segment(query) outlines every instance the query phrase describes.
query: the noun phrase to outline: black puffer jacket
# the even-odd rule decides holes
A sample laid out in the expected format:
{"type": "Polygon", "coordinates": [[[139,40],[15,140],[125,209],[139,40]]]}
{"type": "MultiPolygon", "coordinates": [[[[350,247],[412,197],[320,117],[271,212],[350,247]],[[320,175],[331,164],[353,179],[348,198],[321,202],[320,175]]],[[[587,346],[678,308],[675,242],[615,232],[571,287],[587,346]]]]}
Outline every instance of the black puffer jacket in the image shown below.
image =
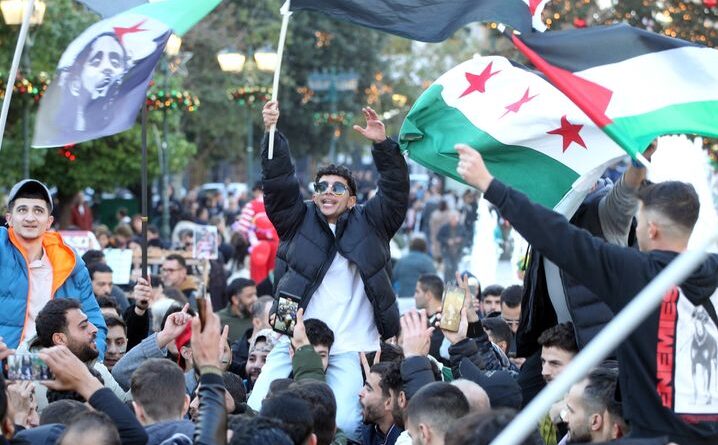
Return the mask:
{"type": "Polygon", "coordinates": [[[280,239],[275,270],[275,295],[281,290],[301,297],[301,307],[306,308],[310,299],[322,281],[337,252],[356,265],[361,275],[365,291],[373,307],[375,322],[380,335],[385,339],[396,335],[399,330],[399,312],[391,282],[391,264],[389,241],[401,226],[408,208],[409,194],[409,181],[408,168],[396,142],[389,139],[373,146],[372,155],[380,176],[376,195],[364,204],[355,206],[341,215],[336,225],[335,237],[324,216],[312,201],[303,202],[286,138],[277,131],[275,135],[274,155],[272,160],[267,159],[268,139],[266,133],[262,143],[262,161],[264,200],[267,214],[277,231],[280,239]]]}

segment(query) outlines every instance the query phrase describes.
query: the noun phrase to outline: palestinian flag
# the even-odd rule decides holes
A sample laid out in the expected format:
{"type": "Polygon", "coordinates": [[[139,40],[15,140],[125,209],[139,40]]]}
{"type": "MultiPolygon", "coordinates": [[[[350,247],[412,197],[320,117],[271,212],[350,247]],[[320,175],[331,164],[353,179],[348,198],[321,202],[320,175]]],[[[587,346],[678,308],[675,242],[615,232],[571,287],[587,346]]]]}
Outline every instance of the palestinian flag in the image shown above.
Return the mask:
{"type": "Polygon", "coordinates": [[[290,11],[311,10],[322,12],[332,17],[414,40],[428,42],[439,42],[448,38],[459,28],[473,22],[496,22],[505,24],[515,29],[526,32],[531,31],[531,16],[528,2],[538,5],[542,0],[366,0],[291,0],[290,11]]]}
{"type": "Polygon", "coordinates": [[[145,102],[147,89],[154,70],[163,53],[164,47],[172,32],[181,36],[218,5],[221,0],[168,0],[161,2],[143,4],[92,25],[71,43],[60,59],[55,78],[40,103],[36,123],[33,147],[49,147],[69,145],[122,132],[133,126],[138,112],[145,102]]]}
{"type": "Polygon", "coordinates": [[[531,199],[547,207],[554,208],[575,188],[585,191],[603,172],[607,165],[625,156],[624,152],[614,143],[571,101],[544,79],[502,57],[476,57],[457,66],[441,76],[421,95],[408,114],[400,132],[400,145],[410,158],[434,171],[462,182],[456,171],[458,157],[453,145],[464,142],[480,151],[492,174],[504,182],[528,195],[531,199]]]}
{"type": "Polygon", "coordinates": [[[518,49],[560,90],[575,102],[588,116],[633,157],[642,152],[658,136],[670,134],[696,134],[718,138],[718,51],[693,43],[668,37],[621,24],[611,26],[524,35],[509,35],[518,49]]]}

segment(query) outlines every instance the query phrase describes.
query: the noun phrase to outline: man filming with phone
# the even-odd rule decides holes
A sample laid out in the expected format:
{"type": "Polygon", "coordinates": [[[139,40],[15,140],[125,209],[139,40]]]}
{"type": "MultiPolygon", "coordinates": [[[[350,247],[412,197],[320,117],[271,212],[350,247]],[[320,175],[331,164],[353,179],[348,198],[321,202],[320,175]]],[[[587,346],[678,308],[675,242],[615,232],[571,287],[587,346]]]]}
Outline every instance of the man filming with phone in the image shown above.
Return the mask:
{"type": "MultiPolygon", "coordinates": [[[[275,132],[273,159],[268,158],[269,137],[264,137],[262,157],[264,200],[267,213],[280,238],[275,274],[275,296],[281,294],[297,296],[305,318],[315,318],[325,322],[335,335],[327,371],[327,382],[332,388],[337,398],[337,425],[351,436],[356,432],[361,416],[357,396],[363,385],[361,370],[357,352],[377,350],[381,338],[388,339],[399,332],[399,313],[391,282],[389,242],[403,222],[408,206],[410,185],[407,165],[395,141],[387,138],[384,126],[372,108],[363,108],[366,127],[355,125],[354,129],[373,143],[372,153],[379,177],[377,194],[363,204],[358,204],[356,181],[347,167],[332,164],[319,170],[316,175],[312,200],[304,202],[286,139],[280,132],[275,132]]],[[[249,406],[258,410],[272,380],[286,377],[291,369],[288,337],[273,349],[248,401],[249,406]]],[[[276,125],[279,117],[278,103],[272,100],[263,107],[264,126],[267,130],[276,125]]]]}

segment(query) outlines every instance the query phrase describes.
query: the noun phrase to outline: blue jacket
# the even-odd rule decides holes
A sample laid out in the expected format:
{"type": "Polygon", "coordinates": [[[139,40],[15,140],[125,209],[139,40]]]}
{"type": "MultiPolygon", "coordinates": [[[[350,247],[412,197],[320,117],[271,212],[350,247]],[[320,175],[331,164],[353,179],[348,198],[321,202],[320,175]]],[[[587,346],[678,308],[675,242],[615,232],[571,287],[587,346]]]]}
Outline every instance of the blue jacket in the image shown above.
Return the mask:
{"type": "MultiPolygon", "coordinates": [[[[13,230],[0,227],[0,335],[9,348],[16,348],[25,338],[25,326],[29,299],[28,264],[25,254],[17,240],[13,230]]],[[[104,356],[107,329],[101,312],[94,295],[88,270],[80,257],[62,241],[62,237],[57,232],[46,232],[43,237],[43,247],[52,265],[53,275],[51,298],[73,298],[79,300],[83,311],[98,329],[96,341],[101,360],[104,356]]]]}

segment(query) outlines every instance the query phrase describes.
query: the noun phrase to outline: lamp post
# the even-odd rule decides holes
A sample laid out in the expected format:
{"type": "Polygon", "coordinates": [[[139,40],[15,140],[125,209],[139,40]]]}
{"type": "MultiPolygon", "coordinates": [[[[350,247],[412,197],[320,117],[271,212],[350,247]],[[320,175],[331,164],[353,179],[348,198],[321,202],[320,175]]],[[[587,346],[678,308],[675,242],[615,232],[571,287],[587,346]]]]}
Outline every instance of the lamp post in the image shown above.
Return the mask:
{"type": "MultiPolygon", "coordinates": [[[[20,25],[22,22],[24,11],[30,3],[26,0],[4,0],[0,2],[0,8],[4,20],[7,25],[20,25]]],[[[29,110],[30,104],[29,98],[23,98],[23,178],[29,178],[30,162],[29,110]]],[[[33,41],[29,32],[21,60],[23,74],[26,78],[30,76],[31,70],[30,49],[32,48],[33,41]]],[[[30,22],[31,26],[42,24],[46,7],[45,3],[41,0],[35,0],[30,22]]]]}
{"type": "MultiPolygon", "coordinates": [[[[162,185],[162,198],[161,237],[166,240],[170,238],[170,220],[169,197],[169,154],[168,135],[169,131],[168,124],[168,106],[162,107],[163,115],[163,138],[161,146],[161,151],[162,157],[161,161],[162,185]]],[[[181,38],[172,33],[165,47],[165,51],[166,57],[163,58],[163,87],[166,98],[169,94],[169,88],[170,66],[169,59],[175,57],[179,54],[181,46],[181,38]]]]}
{"type": "MultiPolygon", "coordinates": [[[[217,54],[217,59],[222,71],[232,73],[240,73],[244,71],[248,86],[251,87],[256,83],[256,71],[268,72],[272,72],[276,69],[278,58],[277,54],[270,49],[266,49],[255,51],[250,47],[247,55],[235,50],[224,50],[217,54]]],[[[253,183],[254,161],[254,151],[253,147],[254,133],[254,128],[252,116],[252,106],[255,100],[246,100],[244,104],[245,108],[245,118],[247,125],[246,157],[247,183],[248,187],[252,187],[253,183]]]]}
{"type": "MultiPolygon", "coordinates": [[[[319,92],[326,92],[326,99],[330,105],[330,111],[333,116],[337,111],[337,106],[339,99],[339,94],[357,90],[359,75],[354,71],[338,72],[333,68],[328,72],[312,72],[308,77],[308,85],[310,89],[319,92]]],[[[335,162],[336,152],[336,146],[339,130],[335,124],[334,129],[330,142],[329,157],[331,162],[335,162]]]]}

